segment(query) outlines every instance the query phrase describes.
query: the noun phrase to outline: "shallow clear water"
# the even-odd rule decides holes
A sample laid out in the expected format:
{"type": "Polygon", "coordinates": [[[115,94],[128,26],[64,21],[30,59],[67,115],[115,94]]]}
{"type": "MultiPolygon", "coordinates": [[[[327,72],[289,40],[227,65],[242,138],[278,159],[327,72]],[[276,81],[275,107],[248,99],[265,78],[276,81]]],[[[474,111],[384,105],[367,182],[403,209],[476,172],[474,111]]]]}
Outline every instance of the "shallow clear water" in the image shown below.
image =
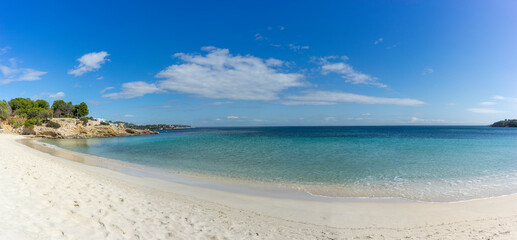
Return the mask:
{"type": "Polygon", "coordinates": [[[71,139],[42,141],[70,150],[168,170],[199,173],[247,180],[283,183],[316,195],[335,197],[395,197],[431,201],[453,201],[496,196],[517,193],[517,129],[480,127],[394,127],[260,127],[238,128],[200,128],[180,130],[165,130],[159,135],[95,139],[71,139]]]}

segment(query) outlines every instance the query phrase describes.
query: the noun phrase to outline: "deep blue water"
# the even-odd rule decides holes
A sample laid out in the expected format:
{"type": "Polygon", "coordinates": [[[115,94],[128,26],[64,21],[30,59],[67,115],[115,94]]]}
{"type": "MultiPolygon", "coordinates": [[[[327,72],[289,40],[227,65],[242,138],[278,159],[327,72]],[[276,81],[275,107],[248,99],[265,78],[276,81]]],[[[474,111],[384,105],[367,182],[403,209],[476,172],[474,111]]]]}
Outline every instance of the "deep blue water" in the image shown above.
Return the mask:
{"type": "Polygon", "coordinates": [[[255,181],[273,182],[290,184],[313,194],[341,197],[399,197],[422,200],[460,200],[517,193],[517,129],[480,127],[383,126],[379,127],[254,127],[232,128],[199,128],[180,130],[163,130],[160,135],[95,139],[43,140],[60,147],[80,152],[168,170],[198,173],[255,181]]]}

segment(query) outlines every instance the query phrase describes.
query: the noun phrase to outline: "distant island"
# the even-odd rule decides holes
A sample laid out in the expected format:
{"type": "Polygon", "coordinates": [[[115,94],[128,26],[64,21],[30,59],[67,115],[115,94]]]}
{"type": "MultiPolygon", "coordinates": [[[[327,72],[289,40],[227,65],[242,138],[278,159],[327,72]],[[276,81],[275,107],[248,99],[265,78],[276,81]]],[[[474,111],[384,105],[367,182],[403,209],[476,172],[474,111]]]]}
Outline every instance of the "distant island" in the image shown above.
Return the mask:
{"type": "Polygon", "coordinates": [[[507,119],[503,120],[494,123],[489,127],[517,127],[517,119],[507,119]]]}

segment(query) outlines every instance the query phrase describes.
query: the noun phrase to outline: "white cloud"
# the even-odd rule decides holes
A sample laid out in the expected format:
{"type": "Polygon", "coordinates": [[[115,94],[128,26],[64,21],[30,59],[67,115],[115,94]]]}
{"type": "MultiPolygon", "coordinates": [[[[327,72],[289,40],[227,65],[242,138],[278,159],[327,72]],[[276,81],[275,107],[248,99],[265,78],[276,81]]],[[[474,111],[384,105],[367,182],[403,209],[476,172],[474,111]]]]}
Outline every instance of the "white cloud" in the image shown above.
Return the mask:
{"type": "Polygon", "coordinates": [[[58,92],[54,94],[50,94],[49,97],[52,99],[56,99],[65,97],[65,93],[63,92],[58,92]]]}
{"type": "Polygon", "coordinates": [[[422,75],[432,74],[434,71],[434,69],[430,67],[425,67],[427,68],[424,68],[422,75]]]}
{"type": "Polygon", "coordinates": [[[221,101],[217,102],[214,102],[209,105],[214,105],[218,106],[219,105],[234,104],[234,102],[230,101],[221,101]]]}
{"type": "Polygon", "coordinates": [[[489,106],[497,104],[495,102],[491,102],[487,101],[488,102],[481,102],[480,105],[485,106],[489,106]]]}
{"type": "Polygon", "coordinates": [[[381,37],[382,38],[378,38],[378,39],[374,41],[374,45],[376,45],[383,42],[383,38],[381,37]]]}
{"type": "Polygon", "coordinates": [[[0,77],[0,84],[7,84],[12,82],[23,81],[31,81],[40,80],[42,75],[46,74],[47,72],[40,71],[30,68],[18,68],[16,64],[16,60],[13,58],[10,59],[10,66],[2,65],[0,63],[0,72],[2,73],[2,77],[0,77]]]}
{"type": "Polygon", "coordinates": [[[396,44],[386,47],[386,50],[390,50],[397,47],[398,45],[399,44],[396,44]]]}
{"type": "Polygon", "coordinates": [[[100,76],[95,79],[100,80],[104,79],[104,77],[102,76],[100,76]]]}
{"type": "Polygon", "coordinates": [[[373,114],[369,113],[364,113],[360,115],[364,116],[370,116],[373,114]]]}
{"type": "Polygon", "coordinates": [[[165,109],[174,108],[181,107],[177,105],[151,105],[153,106],[149,106],[137,107],[140,109],[165,109]]]}
{"type": "Polygon", "coordinates": [[[337,104],[336,102],[318,101],[282,101],[282,104],[285,105],[293,106],[302,105],[333,105],[337,104]]]}
{"type": "Polygon", "coordinates": [[[279,30],[281,31],[285,30],[285,27],[283,26],[279,26],[279,30]]]}
{"type": "Polygon", "coordinates": [[[326,91],[311,91],[313,92],[308,92],[303,95],[291,95],[286,97],[289,101],[282,103],[288,105],[330,105],[335,104],[341,102],[356,103],[361,104],[386,104],[390,105],[411,106],[418,106],[423,105],[426,103],[419,100],[407,98],[395,98],[375,97],[344,92],[326,91]]]}
{"type": "Polygon", "coordinates": [[[131,98],[140,97],[146,94],[162,92],[161,91],[155,84],[150,84],[142,81],[139,81],[135,82],[130,82],[122,84],[122,92],[105,94],[101,96],[113,99],[127,99],[131,98]]]}
{"type": "Polygon", "coordinates": [[[336,117],[331,117],[333,116],[329,117],[325,117],[324,120],[327,121],[336,121],[337,120],[336,117]]]}
{"type": "Polygon", "coordinates": [[[109,90],[114,89],[114,87],[110,87],[112,86],[108,87],[107,87],[101,90],[99,93],[102,94],[109,90]]]}
{"type": "Polygon", "coordinates": [[[296,73],[285,73],[276,68],[284,63],[280,60],[271,58],[266,60],[248,55],[244,56],[230,54],[228,49],[220,49],[213,47],[203,47],[203,51],[209,51],[206,55],[178,53],[173,56],[181,59],[183,63],[170,66],[158,73],[155,77],[165,79],[153,84],[142,82],[130,82],[123,84],[122,92],[102,95],[106,97],[116,99],[136,97],[151,93],[170,91],[193,94],[200,97],[216,99],[249,100],[271,101],[279,99],[278,94],[285,89],[292,87],[300,87],[305,86],[304,75],[296,73]]]}
{"type": "Polygon", "coordinates": [[[503,113],[504,113],[503,111],[487,108],[470,108],[466,110],[474,113],[486,114],[503,113]]]}
{"type": "MultiPolygon", "coordinates": [[[[328,57],[319,58],[317,62],[322,65],[321,68],[323,74],[327,74],[332,72],[335,73],[340,74],[342,78],[344,78],[346,82],[353,84],[361,84],[372,85],[383,88],[387,88],[387,85],[378,82],[378,78],[362,73],[358,71],[354,70],[352,66],[344,62],[330,62],[329,60],[339,58],[336,56],[332,56],[328,57]]],[[[340,58],[344,61],[349,58],[345,56],[340,58]]]]}
{"type": "Polygon", "coordinates": [[[285,89],[292,87],[298,87],[305,86],[303,74],[293,73],[285,73],[274,67],[267,64],[279,64],[279,60],[264,60],[250,55],[242,56],[239,55],[235,56],[230,54],[228,49],[221,49],[213,47],[205,47],[201,49],[209,52],[205,56],[201,55],[178,53],[173,56],[182,59],[183,63],[176,65],[171,65],[157,74],[155,77],[165,79],[157,82],[157,85],[160,89],[185,93],[194,94],[200,97],[216,99],[249,100],[260,100],[264,101],[277,100],[280,92],[285,89]]]}
{"type": "Polygon", "coordinates": [[[289,48],[294,51],[296,52],[297,51],[309,49],[309,46],[296,45],[291,43],[290,45],[289,43],[289,48]]]}
{"type": "Polygon", "coordinates": [[[131,118],[135,116],[131,114],[126,114],[122,116],[126,118],[131,118]]]}
{"type": "Polygon", "coordinates": [[[416,117],[412,116],[414,117],[411,117],[410,123],[444,123],[447,121],[439,119],[433,119],[435,120],[431,119],[432,120],[423,119],[416,117]]]}
{"type": "Polygon", "coordinates": [[[255,40],[263,40],[264,38],[261,34],[257,33],[255,35],[255,40]]]}
{"type": "Polygon", "coordinates": [[[2,55],[6,53],[7,53],[8,50],[12,48],[8,46],[7,46],[5,47],[0,48],[0,55],[2,55]]]}
{"type": "Polygon", "coordinates": [[[94,71],[100,69],[102,64],[103,64],[107,61],[109,61],[109,59],[105,58],[110,55],[104,51],[100,51],[102,52],[94,52],[86,54],[76,60],[78,60],[80,64],[79,65],[74,67],[74,69],[68,71],[68,75],[69,74],[76,76],[80,76],[88,72],[94,71]]]}
{"type": "Polygon", "coordinates": [[[503,101],[517,102],[517,98],[509,97],[505,97],[498,95],[496,96],[494,96],[493,99],[503,101]]]}
{"type": "Polygon", "coordinates": [[[89,104],[97,106],[100,105],[110,103],[109,101],[103,101],[89,100],[88,103],[91,103],[89,104]]]}
{"type": "Polygon", "coordinates": [[[284,62],[278,59],[272,58],[270,58],[265,61],[265,62],[267,66],[281,66],[285,63],[284,62]]]}
{"type": "Polygon", "coordinates": [[[40,80],[42,75],[46,74],[47,72],[38,71],[33,69],[22,69],[22,71],[21,75],[19,75],[18,81],[29,81],[40,80]]]}
{"type": "Polygon", "coordinates": [[[412,123],[421,122],[425,120],[416,117],[412,117],[410,121],[412,123]]]}
{"type": "Polygon", "coordinates": [[[236,116],[227,116],[228,119],[237,119],[240,117],[236,116]]]}

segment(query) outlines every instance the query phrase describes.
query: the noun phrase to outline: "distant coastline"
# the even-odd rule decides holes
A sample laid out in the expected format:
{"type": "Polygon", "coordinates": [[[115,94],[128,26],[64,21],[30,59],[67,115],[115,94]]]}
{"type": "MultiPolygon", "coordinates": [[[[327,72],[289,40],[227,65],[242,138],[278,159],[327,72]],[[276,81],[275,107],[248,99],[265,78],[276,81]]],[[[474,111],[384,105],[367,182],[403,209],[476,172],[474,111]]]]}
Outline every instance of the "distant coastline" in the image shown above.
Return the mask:
{"type": "Polygon", "coordinates": [[[517,127],[517,119],[507,119],[503,120],[494,123],[489,127],[517,127]]]}
{"type": "Polygon", "coordinates": [[[180,129],[184,129],[195,128],[189,125],[173,124],[155,124],[141,125],[137,125],[129,123],[125,125],[125,126],[129,128],[143,130],[147,129],[152,130],[161,130],[180,129]]]}

